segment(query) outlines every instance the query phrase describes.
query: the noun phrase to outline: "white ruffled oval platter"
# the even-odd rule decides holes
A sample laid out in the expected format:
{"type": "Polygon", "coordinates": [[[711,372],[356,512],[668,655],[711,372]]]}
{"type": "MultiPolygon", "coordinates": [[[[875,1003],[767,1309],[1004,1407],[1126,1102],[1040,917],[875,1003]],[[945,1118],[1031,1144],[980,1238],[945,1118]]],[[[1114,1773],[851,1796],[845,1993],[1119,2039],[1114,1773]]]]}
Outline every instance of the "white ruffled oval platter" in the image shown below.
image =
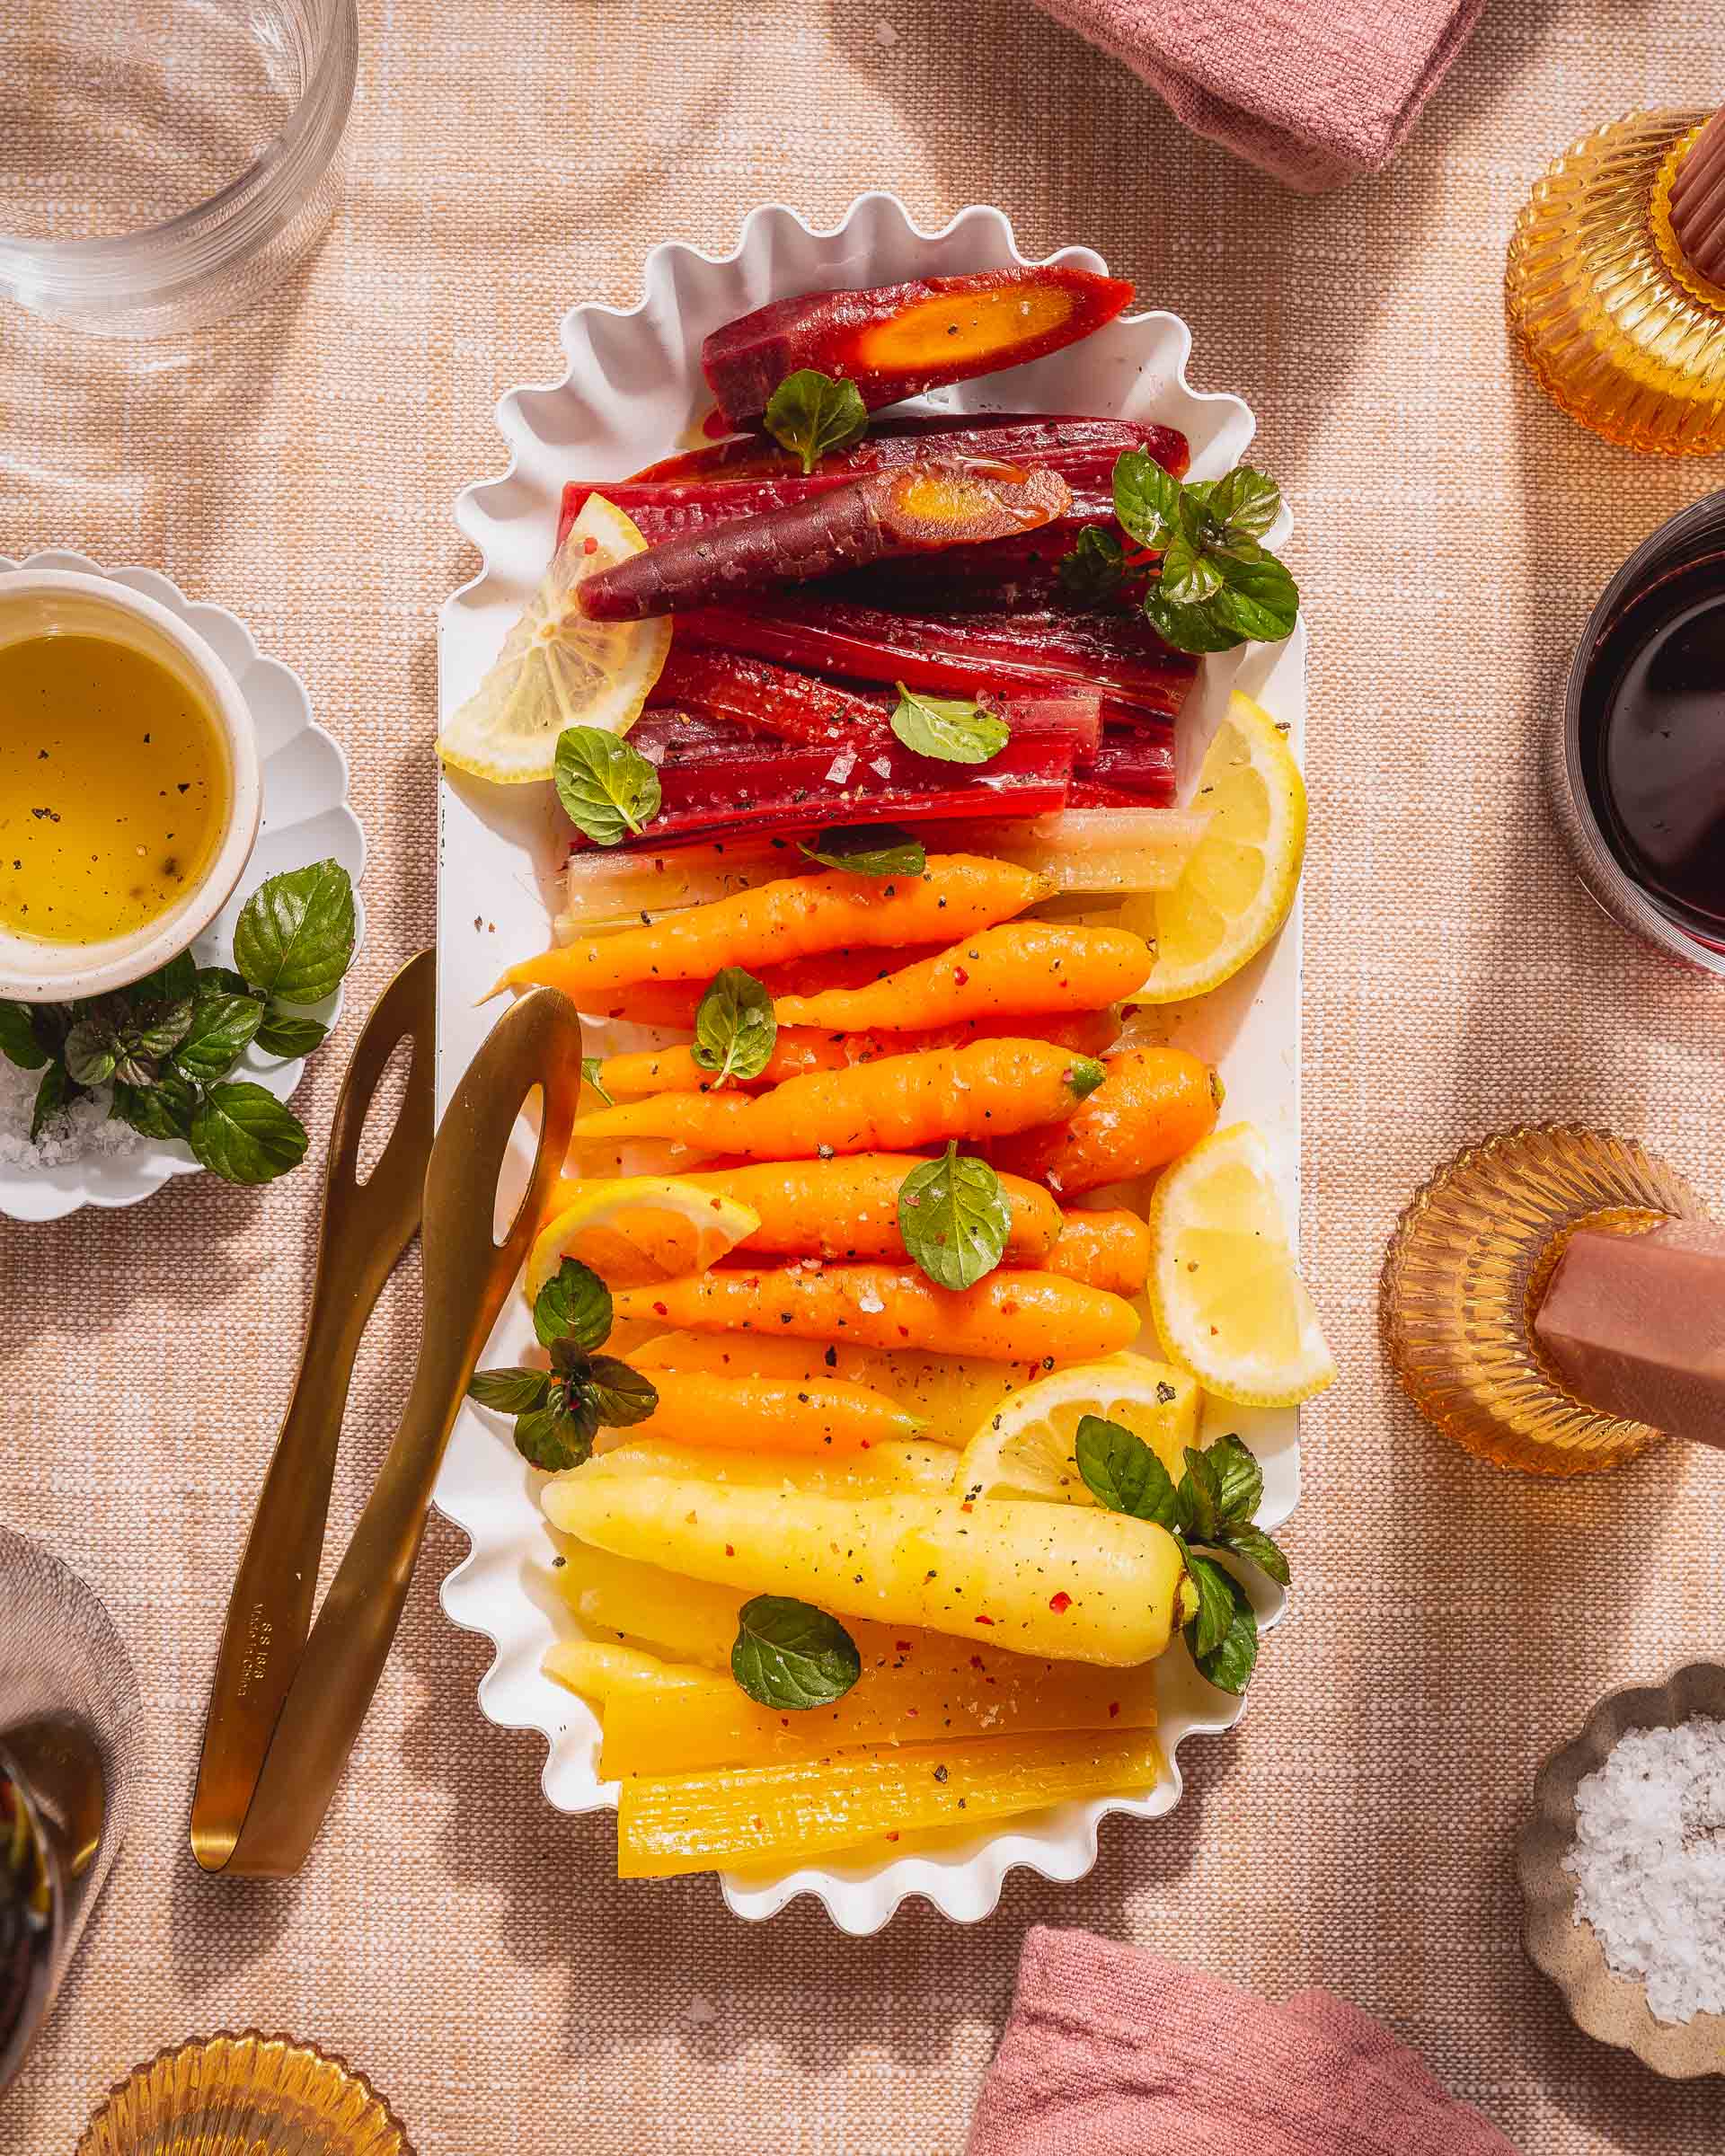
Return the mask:
{"type": "MultiPolygon", "coordinates": [[[[169,578],[154,569],[129,567],[108,570],[75,552],[39,551],[21,562],[0,555],[0,573],[16,569],[72,571],[108,580],[154,599],[179,616],[208,641],[232,674],[256,725],[262,784],[262,811],[258,844],[229,902],[192,948],[199,965],[230,963],[234,929],[244,903],[268,877],[321,860],[334,858],[359,885],[366,861],[365,834],[349,804],[349,767],[341,747],[314,719],[305,685],[286,664],[261,653],[248,626],[225,607],[190,599],[169,578]]],[[[20,1162],[0,1156],[0,1215],[22,1222],[55,1221],[84,1207],[123,1208],[145,1201],[175,1176],[205,1172],[188,1145],[131,1135],[112,1151],[90,1145],[49,1163],[20,1162]]],[[[254,1046],[247,1050],[237,1073],[284,1101],[291,1098],[305,1070],[305,1059],[271,1056],[254,1046]]],[[[309,1013],[333,1028],[343,1006],[340,990],[309,1013]]],[[[363,905],[357,911],[358,933],[363,938],[363,905]]]]}
{"type": "MultiPolygon", "coordinates": [[[[783,206],[756,210],[733,252],[718,260],[676,243],[653,251],[634,308],[576,305],[561,324],[566,371],[556,382],[509,391],[496,408],[510,469],[460,496],[456,518],[483,565],[440,613],[440,707],[446,718],[473,692],[541,578],[552,553],[563,482],[623,476],[686,442],[712,403],[699,367],[702,340],[720,324],[774,297],[823,288],[864,287],[1026,262],[1003,212],[975,206],[934,234],[919,232],[898,199],[879,192],[858,199],[836,230],[818,232],[783,206]]],[[[615,1807],[616,1789],[597,1777],[598,1722],[584,1703],[541,1672],[545,1648],[579,1626],[553,1584],[554,1547],[537,1503],[541,1478],[514,1452],[503,1426],[467,1407],[457,1423],[435,1496],[439,1507],[471,1536],[472,1552],[444,1582],[445,1612],[497,1649],[478,1692],[482,1711],[500,1727],[538,1729],[550,1747],[542,1783],[551,1804],[571,1814],[615,1807]]],[[[922,1895],[956,1922],[986,1917],[1014,1867],[1071,1882],[1093,1867],[1101,1820],[1115,1813],[1150,1822],[1180,1802],[1181,1744],[1233,1727],[1243,1703],[1208,1685],[1179,1645],[1158,1664],[1158,1726],[1167,1763],[1157,1785],[1137,1794],[1063,1805],[969,1841],[878,1861],[832,1860],[721,1878],[726,1901],[739,1916],[763,1920],[808,1893],[848,1932],[876,1931],[907,1896],[922,1895]]],[[[445,775],[440,801],[438,1100],[444,1106],[496,1014],[480,1004],[504,965],[546,943],[562,855],[548,789],[504,790],[445,775]]],[[[1255,429],[1252,411],[1238,396],[1195,392],[1185,378],[1191,337],[1174,314],[1126,314],[1092,337],[1041,360],[922,400],[924,409],[1111,414],[1173,425],[1190,439],[1193,478],[1216,477],[1243,458],[1255,429]]],[[[1230,1113],[1263,1130],[1289,1219],[1298,1218],[1300,925],[1298,904],[1278,941],[1224,989],[1171,1021],[1170,1036],[1219,1065],[1230,1113]]],[[[1243,688],[1269,707],[1299,755],[1305,718],[1304,623],[1285,643],[1206,660],[1180,725],[1179,769],[1188,787],[1231,690],[1243,688]]],[[[1204,1436],[1237,1430],[1265,1470],[1263,1524],[1273,1531],[1294,1511],[1299,1492],[1297,1409],[1211,1409],[1204,1436]]],[[[482,1361],[513,1363],[532,1343],[531,1320],[514,1297],[482,1361]]],[[[1261,1625],[1274,1626],[1285,1599],[1261,1578],[1254,1586],[1261,1625]]],[[[1049,259],[1100,271],[1106,266],[1092,251],[1072,246],[1049,259]]],[[[652,1038],[596,1029],[599,1051],[652,1038]]],[[[1253,1683],[1278,1681],[1272,1639],[1253,1683]]]]}

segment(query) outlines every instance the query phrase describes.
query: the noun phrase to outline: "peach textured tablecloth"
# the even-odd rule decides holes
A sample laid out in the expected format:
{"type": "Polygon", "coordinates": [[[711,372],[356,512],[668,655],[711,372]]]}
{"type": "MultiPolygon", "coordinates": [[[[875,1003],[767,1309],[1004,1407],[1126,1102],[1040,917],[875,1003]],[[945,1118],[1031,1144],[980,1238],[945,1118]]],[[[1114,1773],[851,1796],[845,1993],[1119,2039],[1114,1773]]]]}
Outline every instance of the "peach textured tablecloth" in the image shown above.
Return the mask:
{"type": "MultiPolygon", "coordinates": [[[[564,1820],[539,1795],[540,1741],[491,1728],[473,1701],[487,1648],[447,1625],[436,1599],[462,1538],[434,1524],[396,1655],[324,1838],[297,1881],[261,1886],[204,1879],[185,1853],[184,1822],[213,1646],[302,1323],[314,1177],[252,1196],[184,1181],[141,1209],[0,1232],[0,1515],[41,1534],[97,1585],[136,1649],[148,1701],[145,1811],[61,2012],[0,2120],[4,2156],[59,2156],[109,2081],[168,2040],[251,2021],[314,2037],[369,2069],[411,2124],[422,2155],[949,2156],[959,2149],[1031,1922],[1093,1927],[1281,1997],[1322,1984],[1380,2017],[1531,2156],[1693,2156],[1721,2144],[1719,2085],[1668,2086],[1576,2034],[1521,1955],[1510,1845],[1537,1761],[1607,1688],[1721,1645],[1725,1456],[1667,1451],[1606,1481],[1544,1488],[1467,1462],[1401,1404],[1377,1348],[1375,1302],[1384,1239],[1409,1191],[1459,1143],[1525,1117],[1574,1116],[1644,1136],[1721,1198],[1721,993],[1629,942],[1579,895],[1545,820],[1535,767],[1570,643],[1593,596],[1635,539],[1720,475],[1609,451],[1544,408],[1510,363],[1499,294],[1509,221],[1537,169],[1587,125],[1636,105],[1720,94],[1715,0],[1509,0],[1491,10],[1391,171],[1322,200],[1302,199],[1181,131],[1147,89],[1020,0],[880,0],[716,11],[681,0],[367,0],[346,203],[315,265],[263,314],[187,353],[116,354],[0,314],[0,552],[70,543],[107,562],[146,561],[246,615],[346,745],[374,855],[357,1006],[433,931],[434,612],[475,565],[449,517],[456,489],[505,462],[491,409],[503,388],[557,371],[556,321],[575,299],[632,300],[644,251],[668,235],[724,249],[750,205],[774,198],[831,221],[861,189],[889,185],[931,225],[971,200],[1002,204],[1031,250],[1084,240],[1193,323],[1195,383],[1244,392],[1299,519],[1294,552],[1312,627],[1305,1252],[1345,1374],[1308,1416],[1305,1498],[1287,1533],[1296,1594],[1234,1736],[1190,1748],[1186,1802],[1163,1825],[1111,1824],[1092,1877],[1067,1888],[1017,1874],[988,1923],[962,1931],[914,1905],[875,1940],[845,1939],[807,1902],[760,1929],[733,1920],[711,1880],[618,1886],[608,1820],[564,1820]]],[[[384,1440],[413,1323],[397,1292],[362,1372],[338,1498],[346,1517],[384,1440]]],[[[332,1055],[302,1096],[321,1127],[338,1082],[332,1055]]]]}

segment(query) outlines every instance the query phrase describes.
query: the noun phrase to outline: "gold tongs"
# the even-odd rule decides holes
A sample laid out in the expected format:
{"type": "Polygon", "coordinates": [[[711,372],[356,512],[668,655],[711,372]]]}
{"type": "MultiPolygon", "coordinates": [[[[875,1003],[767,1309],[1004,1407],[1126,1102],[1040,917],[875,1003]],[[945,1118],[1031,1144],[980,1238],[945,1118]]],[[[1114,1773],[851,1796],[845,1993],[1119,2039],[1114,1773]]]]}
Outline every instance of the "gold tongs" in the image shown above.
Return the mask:
{"type": "Polygon", "coordinates": [[[330,1151],[317,1271],[301,1365],[241,1562],[217,1665],[190,1827],[192,1853],[205,1870],[282,1878],[297,1870],[315,1840],[388,1657],[420,1545],[434,1483],[473,1369],[521,1266],[535,1222],[566,1153],[580,1083],[580,1023],[566,997],[544,988],[526,995],[499,1021],[464,1077],[433,1143],[434,959],[429,951],[409,962],[379,1000],[357,1046],[337,1106],[330,1151]],[[341,1420],[358,1348],[385,1280],[421,1225],[424,1319],[420,1356],[406,1410],[314,1625],[312,1613],[341,1420]],[[369,1179],[357,1178],[361,1136],[385,1072],[402,1041],[411,1041],[412,1063],[397,1122],[369,1179]],[[500,1242],[494,1236],[500,1175],[521,1109],[538,1089],[540,1136],[528,1186],[500,1242]]]}

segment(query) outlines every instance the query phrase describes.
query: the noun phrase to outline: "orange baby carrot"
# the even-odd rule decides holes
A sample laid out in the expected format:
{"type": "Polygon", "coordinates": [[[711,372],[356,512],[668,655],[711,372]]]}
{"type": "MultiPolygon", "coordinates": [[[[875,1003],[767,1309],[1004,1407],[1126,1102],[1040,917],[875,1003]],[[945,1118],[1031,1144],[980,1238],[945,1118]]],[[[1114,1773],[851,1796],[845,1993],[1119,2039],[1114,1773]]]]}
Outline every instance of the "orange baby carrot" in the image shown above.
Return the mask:
{"type": "Polygon", "coordinates": [[[940,1288],[916,1270],[866,1262],[750,1270],[723,1265],[694,1277],[620,1292],[614,1297],[616,1319],[709,1331],[732,1331],[857,1343],[872,1348],[924,1349],[999,1361],[1070,1363],[1111,1355],[1128,1347],[1141,1330],[1138,1315],[1122,1298],[1073,1280],[1034,1270],[993,1273],[970,1289],[954,1292],[940,1288]]]}
{"type": "MultiPolygon", "coordinates": [[[[694,1174],[685,1180],[706,1191],[738,1199],[758,1215],[761,1224],[737,1246],[739,1252],[905,1262],[907,1257],[898,1219],[898,1194],[906,1177],[927,1162],[919,1155],[872,1153],[829,1161],[793,1162],[694,1174]]],[[[1013,1217],[1004,1262],[1022,1266],[1039,1265],[1060,1233],[1063,1216],[1045,1188],[1015,1177],[1002,1176],[1000,1184],[1013,1217]]]]}
{"type": "Polygon", "coordinates": [[[1072,1118],[1008,1139],[993,1153],[996,1166],[1045,1183],[1059,1196],[1076,1195],[1114,1181],[1128,1180],[1156,1170],[1189,1149],[1215,1127],[1220,1094],[1214,1073],[1196,1056],[1174,1047],[1154,1047],[1126,1051],[1105,1059],[1107,1076],[1072,1118]]]}
{"type": "MultiPolygon", "coordinates": [[[[898,952],[865,947],[842,948],[755,970],[770,995],[816,994],[829,989],[862,986],[942,949],[937,944],[898,952]]],[[[711,976],[690,981],[641,981],[606,994],[583,1006],[590,1015],[649,1026],[692,1029],[700,1002],[711,983],[711,976]]]]}
{"type": "Polygon", "coordinates": [[[1135,992],[1147,977],[1153,957],[1143,939],[1128,932],[1026,920],[984,930],[937,955],[862,988],[781,998],[774,1013],[784,1025],[902,1030],[943,1025],[995,1013],[1023,1015],[1095,1010],[1135,992]]]}
{"type": "Polygon", "coordinates": [[[909,1151],[953,1139],[975,1142],[1068,1118],[1101,1077],[1103,1064],[1036,1039],[1005,1038],[894,1056],[850,1069],[799,1077],[758,1096],[728,1091],[659,1095],[601,1110],[577,1122],[575,1143],[664,1137],[748,1162],[818,1158],[880,1151],[909,1151]]]}
{"type": "Polygon", "coordinates": [[[1146,1222],[1128,1209],[1065,1212],[1059,1238],[1040,1262],[1045,1270],[1125,1296],[1136,1295],[1145,1286],[1149,1265],[1150,1240],[1146,1222]]]}
{"type": "Polygon", "coordinates": [[[824,1376],[801,1383],[788,1379],[655,1370],[652,1378],[659,1404],[651,1415],[628,1427],[626,1440],[659,1440],[714,1449],[809,1453],[863,1450],[878,1443],[917,1438],[926,1431],[924,1420],[868,1386],[824,1376]]]}
{"type": "Polygon", "coordinates": [[[728,965],[750,970],[839,948],[890,948],[969,934],[1012,917],[1048,893],[1046,879],[978,855],[932,856],[920,876],[872,877],[832,870],[785,879],[666,916],[651,925],[577,941],[509,969],[498,987],[552,985],[566,990],[582,1009],[596,1009],[593,999],[647,980],[707,980],[728,965]]]}
{"type": "MultiPolygon", "coordinates": [[[[758,1076],[741,1082],[753,1091],[813,1072],[842,1070],[891,1056],[933,1048],[960,1047],[977,1039],[1028,1037],[1048,1041],[1087,1056],[1100,1056],[1118,1036],[1119,1023],[1113,1009],[1023,1019],[1010,1016],[971,1020],[920,1032],[851,1032],[780,1025],[772,1056],[758,1076]]],[[[689,1047],[685,1046],[615,1055],[600,1062],[597,1082],[612,1101],[639,1099],[654,1093],[702,1091],[713,1087],[713,1074],[695,1063],[689,1047]]]]}

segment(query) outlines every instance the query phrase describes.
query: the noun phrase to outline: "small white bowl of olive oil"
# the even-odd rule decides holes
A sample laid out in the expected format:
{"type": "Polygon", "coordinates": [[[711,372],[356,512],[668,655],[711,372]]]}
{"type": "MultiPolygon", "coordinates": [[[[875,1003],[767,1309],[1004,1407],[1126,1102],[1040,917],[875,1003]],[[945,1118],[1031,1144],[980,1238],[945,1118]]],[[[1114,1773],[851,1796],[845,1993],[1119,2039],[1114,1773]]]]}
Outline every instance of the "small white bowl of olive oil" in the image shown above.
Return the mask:
{"type": "Polygon", "coordinates": [[[0,573],[0,997],[35,1003],[97,996],[145,977],[186,948],[214,919],[238,883],[258,837],[261,790],[254,721],[234,680],[208,642],[155,599],[102,579],[58,570],[0,573]]]}

